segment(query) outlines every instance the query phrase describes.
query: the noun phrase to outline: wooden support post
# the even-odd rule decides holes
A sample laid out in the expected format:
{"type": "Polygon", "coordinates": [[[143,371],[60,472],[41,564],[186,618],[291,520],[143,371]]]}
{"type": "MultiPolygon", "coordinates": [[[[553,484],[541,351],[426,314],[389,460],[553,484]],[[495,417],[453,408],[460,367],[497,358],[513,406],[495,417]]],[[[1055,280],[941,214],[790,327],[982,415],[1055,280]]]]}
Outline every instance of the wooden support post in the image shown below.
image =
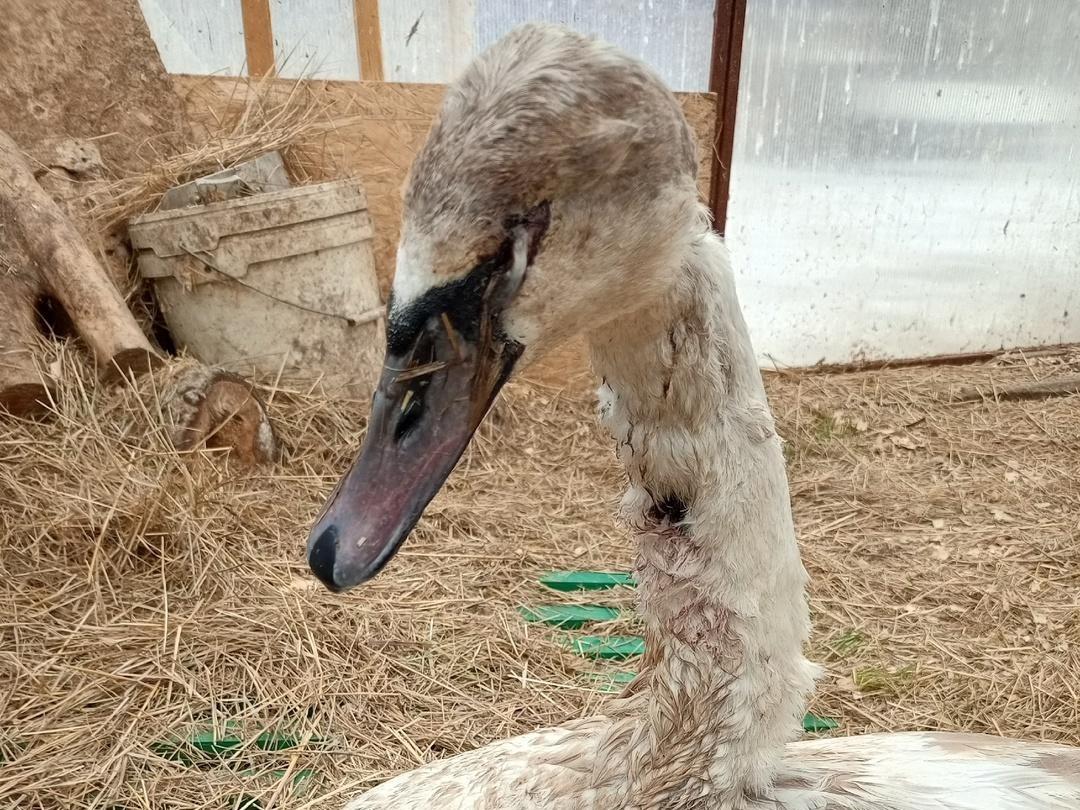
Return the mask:
{"type": "Polygon", "coordinates": [[[380,81],[384,80],[380,21],[378,0],[354,0],[354,16],[356,32],[356,45],[360,68],[360,78],[364,81],[380,81]]]}
{"type": "Polygon", "coordinates": [[[241,7],[246,57],[249,76],[261,77],[275,72],[275,59],[269,0],[241,0],[241,7]]]}
{"type": "Polygon", "coordinates": [[[131,372],[140,373],[155,363],[156,355],[109,277],[66,215],[38,183],[19,148],[7,134],[0,130],[0,208],[8,212],[14,232],[35,264],[41,281],[59,302],[94,355],[103,377],[112,378],[131,372]]]}
{"type": "Polygon", "coordinates": [[[739,80],[746,9],[746,0],[717,0],[715,7],[714,30],[710,75],[709,90],[717,95],[717,113],[713,144],[711,186],[709,201],[715,228],[722,236],[725,232],[727,216],[739,80]]]}

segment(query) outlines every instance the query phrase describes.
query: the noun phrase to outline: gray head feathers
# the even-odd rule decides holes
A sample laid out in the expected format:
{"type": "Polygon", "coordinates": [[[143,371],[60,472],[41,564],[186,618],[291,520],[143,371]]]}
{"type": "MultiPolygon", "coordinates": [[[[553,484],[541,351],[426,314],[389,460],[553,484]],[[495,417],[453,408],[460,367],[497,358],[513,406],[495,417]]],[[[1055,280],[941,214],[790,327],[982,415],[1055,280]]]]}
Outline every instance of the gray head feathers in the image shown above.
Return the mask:
{"type": "Polygon", "coordinates": [[[544,199],[586,193],[600,180],[606,180],[605,194],[631,193],[640,188],[656,189],[675,182],[692,188],[698,171],[692,135],[675,98],[648,66],[611,46],[560,27],[532,24],[516,29],[479,57],[448,90],[439,117],[413,168],[405,202],[407,218],[432,223],[448,217],[470,226],[487,223],[497,227],[506,215],[526,209],[544,199]]]}

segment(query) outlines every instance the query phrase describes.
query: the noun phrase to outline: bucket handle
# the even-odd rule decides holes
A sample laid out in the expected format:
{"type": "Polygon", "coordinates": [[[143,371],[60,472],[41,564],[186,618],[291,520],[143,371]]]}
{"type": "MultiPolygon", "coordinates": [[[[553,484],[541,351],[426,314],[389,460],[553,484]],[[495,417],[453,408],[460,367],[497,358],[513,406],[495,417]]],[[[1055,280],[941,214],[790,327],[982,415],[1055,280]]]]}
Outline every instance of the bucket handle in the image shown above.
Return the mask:
{"type": "Polygon", "coordinates": [[[209,269],[229,280],[241,286],[278,303],[305,311],[314,314],[343,320],[351,327],[367,324],[385,317],[385,310],[381,306],[367,310],[357,317],[353,318],[336,313],[315,309],[296,302],[281,298],[252,285],[228,273],[216,266],[210,257],[191,250],[184,245],[179,245],[183,251],[209,269]]]}

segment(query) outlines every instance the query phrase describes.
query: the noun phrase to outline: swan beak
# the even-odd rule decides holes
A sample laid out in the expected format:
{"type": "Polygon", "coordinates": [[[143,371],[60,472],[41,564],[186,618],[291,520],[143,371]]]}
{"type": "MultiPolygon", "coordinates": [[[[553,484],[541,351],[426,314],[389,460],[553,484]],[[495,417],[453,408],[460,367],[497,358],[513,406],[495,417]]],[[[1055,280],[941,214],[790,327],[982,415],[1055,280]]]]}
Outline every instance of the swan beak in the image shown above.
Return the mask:
{"type": "Polygon", "coordinates": [[[521,346],[496,336],[491,313],[481,312],[479,322],[470,319],[463,330],[454,326],[452,314],[445,312],[428,317],[409,347],[395,353],[391,343],[373,402],[367,429],[359,454],[334,491],[308,538],[308,560],[313,573],[332,591],[342,591],[373,578],[392,558],[453,469],[520,356],[521,346]]]}

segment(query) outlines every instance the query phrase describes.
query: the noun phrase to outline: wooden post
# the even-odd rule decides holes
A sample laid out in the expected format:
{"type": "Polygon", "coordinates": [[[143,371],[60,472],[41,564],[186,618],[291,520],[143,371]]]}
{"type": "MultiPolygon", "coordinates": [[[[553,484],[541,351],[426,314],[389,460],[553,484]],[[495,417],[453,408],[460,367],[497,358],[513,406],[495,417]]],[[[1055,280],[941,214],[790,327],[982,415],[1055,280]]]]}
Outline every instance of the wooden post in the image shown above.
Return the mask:
{"type": "Polygon", "coordinates": [[[360,70],[360,79],[364,81],[382,81],[384,77],[382,52],[381,31],[378,0],[354,0],[354,16],[356,32],[356,44],[360,70]]]}
{"type": "Polygon", "coordinates": [[[714,221],[714,227],[721,235],[725,234],[730,185],[730,179],[742,48],[747,0],[717,0],[714,15],[714,33],[711,60],[709,91],[717,94],[717,114],[714,135],[710,197],[709,201],[714,221]]]}
{"type": "Polygon", "coordinates": [[[275,69],[275,59],[269,0],[241,0],[241,6],[247,66],[249,76],[265,76],[273,73],[275,69]]]}

